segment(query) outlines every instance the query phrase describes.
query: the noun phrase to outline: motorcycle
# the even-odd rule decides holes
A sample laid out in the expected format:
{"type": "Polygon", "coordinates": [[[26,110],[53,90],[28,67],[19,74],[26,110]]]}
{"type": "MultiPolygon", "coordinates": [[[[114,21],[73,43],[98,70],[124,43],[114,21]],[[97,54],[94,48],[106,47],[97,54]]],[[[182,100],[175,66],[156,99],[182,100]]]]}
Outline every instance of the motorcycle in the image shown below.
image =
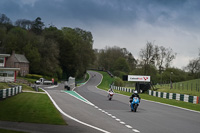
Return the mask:
{"type": "Polygon", "coordinates": [[[109,101],[110,99],[111,101],[114,94],[112,91],[110,92],[109,92],[108,97],[109,101]]]}
{"type": "Polygon", "coordinates": [[[131,111],[132,111],[136,112],[139,105],[139,98],[137,97],[133,97],[133,99],[130,106],[131,106],[131,111]]]}

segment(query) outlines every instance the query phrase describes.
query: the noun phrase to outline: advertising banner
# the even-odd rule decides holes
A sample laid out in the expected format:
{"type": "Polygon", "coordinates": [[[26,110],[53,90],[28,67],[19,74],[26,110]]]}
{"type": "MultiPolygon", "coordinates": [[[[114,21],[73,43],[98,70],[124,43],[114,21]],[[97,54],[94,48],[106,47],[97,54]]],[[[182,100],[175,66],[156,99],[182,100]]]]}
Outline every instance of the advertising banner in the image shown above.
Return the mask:
{"type": "Polygon", "coordinates": [[[150,76],[136,75],[128,75],[128,81],[132,81],[141,82],[150,82],[150,76]]]}

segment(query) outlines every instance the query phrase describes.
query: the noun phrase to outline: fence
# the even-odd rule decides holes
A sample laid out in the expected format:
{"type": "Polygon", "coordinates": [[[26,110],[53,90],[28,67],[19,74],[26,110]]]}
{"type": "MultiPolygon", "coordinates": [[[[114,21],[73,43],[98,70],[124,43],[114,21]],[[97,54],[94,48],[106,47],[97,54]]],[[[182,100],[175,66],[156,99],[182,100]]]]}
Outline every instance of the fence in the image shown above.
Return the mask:
{"type": "Polygon", "coordinates": [[[0,100],[3,99],[7,98],[8,97],[13,96],[17,94],[22,92],[22,86],[17,86],[13,88],[3,89],[0,90],[0,100]]]}
{"type": "Polygon", "coordinates": [[[115,90],[123,91],[131,93],[135,92],[134,91],[134,89],[127,88],[115,86],[111,85],[110,87],[115,90]]]}
{"type": "MultiPolygon", "coordinates": [[[[172,89],[185,90],[200,92],[200,79],[197,80],[192,82],[184,82],[172,83],[172,89]]],[[[170,88],[170,83],[165,82],[159,85],[163,86],[166,86],[170,88]]]]}
{"type": "MultiPolygon", "coordinates": [[[[171,93],[162,92],[158,92],[150,90],[149,90],[148,94],[154,96],[163,98],[172,99],[178,100],[181,101],[188,102],[196,104],[200,104],[200,97],[196,96],[192,96],[183,94],[171,93]]],[[[135,92],[134,91],[134,89],[125,88],[123,87],[113,86],[111,85],[110,87],[115,90],[123,91],[131,93],[135,92]]]]}
{"type": "Polygon", "coordinates": [[[180,101],[188,102],[196,104],[199,104],[200,103],[199,98],[198,96],[193,96],[182,94],[172,93],[160,92],[149,90],[149,95],[150,95],[163,98],[170,99],[174,99],[180,101]]]}

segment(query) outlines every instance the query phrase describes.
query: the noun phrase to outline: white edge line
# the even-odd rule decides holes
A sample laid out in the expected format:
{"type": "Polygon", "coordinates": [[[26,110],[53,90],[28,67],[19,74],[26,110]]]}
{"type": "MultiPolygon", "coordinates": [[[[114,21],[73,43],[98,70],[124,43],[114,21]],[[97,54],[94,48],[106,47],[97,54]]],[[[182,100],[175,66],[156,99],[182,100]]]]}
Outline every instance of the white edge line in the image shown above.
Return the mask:
{"type": "Polygon", "coordinates": [[[47,91],[43,89],[47,94],[51,100],[54,105],[60,112],[61,113],[67,117],[79,123],[84,125],[95,129],[105,133],[111,133],[107,131],[99,128],[86,123],[79,120],[69,115],[62,111],[62,109],[60,109],[60,108],[53,99],[47,91]]]}

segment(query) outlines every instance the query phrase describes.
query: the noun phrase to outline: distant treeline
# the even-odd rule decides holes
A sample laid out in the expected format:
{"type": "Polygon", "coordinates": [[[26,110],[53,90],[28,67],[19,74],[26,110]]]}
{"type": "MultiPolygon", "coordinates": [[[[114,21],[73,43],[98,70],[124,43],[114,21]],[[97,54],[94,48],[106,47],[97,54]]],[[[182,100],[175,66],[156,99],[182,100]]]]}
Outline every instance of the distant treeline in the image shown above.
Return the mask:
{"type": "Polygon", "coordinates": [[[74,28],[64,27],[60,29],[52,25],[48,27],[45,27],[44,22],[43,23],[40,17],[39,17],[32,21],[31,20],[19,19],[13,24],[9,18],[4,14],[0,14],[0,53],[11,54],[13,50],[19,54],[25,54],[30,63],[30,73],[38,74],[52,77],[56,77],[60,79],[65,79],[70,76],[77,77],[81,77],[85,74],[86,70],[90,64],[92,64],[95,59],[95,56],[93,48],[93,37],[91,32],[78,28],[74,28]]]}

